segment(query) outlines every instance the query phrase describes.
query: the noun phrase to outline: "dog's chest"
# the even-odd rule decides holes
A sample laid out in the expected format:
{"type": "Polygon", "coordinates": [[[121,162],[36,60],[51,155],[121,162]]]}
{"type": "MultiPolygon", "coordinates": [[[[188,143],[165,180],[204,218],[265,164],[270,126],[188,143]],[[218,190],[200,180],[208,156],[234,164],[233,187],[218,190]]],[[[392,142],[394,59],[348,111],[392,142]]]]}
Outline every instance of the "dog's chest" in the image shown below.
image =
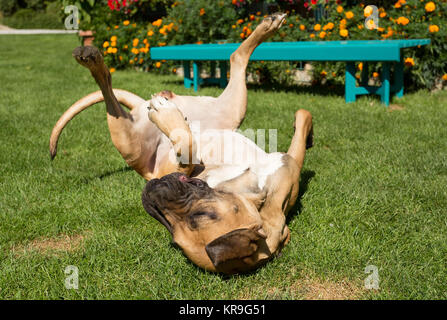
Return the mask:
{"type": "Polygon", "coordinates": [[[203,176],[203,179],[207,182],[209,186],[213,188],[221,184],[228,182],[232,182],[234,186],[234,193],[238,190],[253,191],[256,189],[263,190],[266,185],[268,177],[276,172],[280,168],[283,166],[283,154],[279,153],[274,153],[272,154],[268,154],[265,159],[263,159],[262,163],[250,163],[238,165],[224,165],[215,167],[207,170],[203,176]]]}
{"type": "Polygon", "coordinates": [[[197,144],[199,157],[207,169],[200,178],[204,179],[210,187],[215,187],[222,183],[242,177],[241,183],[247,183],[249,180],[252,185],[253,179],[261,191],[264,187],[268,177],[279,169],[283,164],[283,153],[274,153],[268,154],[260,148],[251,140],[239,133],[227,130],[209,130],[198,134],[193,131],[194,138],[197,144]],[[246,174],[249,170],[250,175],[249,179],[245,179],[246,174]]]}

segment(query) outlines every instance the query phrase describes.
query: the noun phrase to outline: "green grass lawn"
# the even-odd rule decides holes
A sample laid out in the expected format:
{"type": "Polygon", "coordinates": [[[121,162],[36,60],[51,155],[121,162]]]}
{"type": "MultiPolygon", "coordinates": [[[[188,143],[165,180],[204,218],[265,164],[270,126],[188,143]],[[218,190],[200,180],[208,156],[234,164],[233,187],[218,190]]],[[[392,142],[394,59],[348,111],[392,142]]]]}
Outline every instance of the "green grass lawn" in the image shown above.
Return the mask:
{"type": "MultiPolygon", "coordinates": [[[[252,274],[229,277],[208,273],[194,266],[173,246],[167,230],[144,211],[140,197],[145,181],[128,167],[113,146],[108,131],[104,104],[100,104],[80,114],[67,126],[60,139],[58,156],[51,163],[48,148],[49,137],[53,126],[62,113],[76,100],[98,89],[88,71],[77,64],[71,56],[71,51],[78,43],[76,36],[0,36],[0,294],[2,299],[259,299],[354,298],[365,299],[447,299],[447,91],[434,93],[423,91],[408,94],[395,102],[404,109],[390,112],[374,97],[362,97],[356,103],[345,104],[344,97],[327,89],[270,90],[255,88],[249,90],[248,112],[242,128],[278,129],[279,151],[286,151],[293,133],[293,114],[298,107],[310,110],[314,117],[315,147],[308,152],[301,179],[301,196],[298,208],[290,214],[291,241],[280,256],[252,274]],[[364,286],[367,265],[377,265],[380,280],[380,290],[367,290],[364,286]],[[67,290],[64,284],[68,264],[79,268],[79,290],[67,290]]],[[[113,87],[126,89],[148,99],[152,93],[167,89],[182,94],[196,94],[184,88],[180,78],[127,71],[113,73],[113,87]]],[[[200,90],[200,95],[218,95],[220,88],[208,87],[200,90]]]]}

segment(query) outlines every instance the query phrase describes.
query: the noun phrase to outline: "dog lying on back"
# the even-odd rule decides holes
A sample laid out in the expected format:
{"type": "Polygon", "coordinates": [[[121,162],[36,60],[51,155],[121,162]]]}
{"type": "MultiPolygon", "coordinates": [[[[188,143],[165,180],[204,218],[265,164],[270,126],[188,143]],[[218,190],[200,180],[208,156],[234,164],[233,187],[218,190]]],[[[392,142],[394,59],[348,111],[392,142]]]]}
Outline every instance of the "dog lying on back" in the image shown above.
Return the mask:
{"type": "Polygon", "coordinates": [[[274,14],[264,19],[255,30],[231,56],[230,81],[220,97],[180,96],[168,91],[160,92],[147,101],[129,92],[112,88],[110,74],[98,49],[94,47],[77,47],[72,54],[80,64],[88,68],[101,90],[84,97],[67,110],[54,127],[50,140],[50,155],[55,158],[58,138],[66,124],[78,113],[97,102],[105,101],[107,109],[107,118],[112,141],[127,163],[148,181],[142,193],[142,202],[146,211],[166,227],[175,242],[189,259],[206,270],[231,274],[251,270],[264,263],[277,254],[290,238],[290,232],[286,224],[286,216],[298,196],[299,178],[307,147],[312,147],[312,117],[307,110],[298,110],[295,114],[295,132],[287,153],[266,153],[250,140],[235,131],[241,124],[245,115],[247,102],[246,69],[250,56],[258,45],[279,29],[285,19],[285,14],[274,14]],[[200,131],[193,127],[194,123],[200,125],[200,131]],[[122,105],[130,108],[130,112],[123,110],[122,105]]]}

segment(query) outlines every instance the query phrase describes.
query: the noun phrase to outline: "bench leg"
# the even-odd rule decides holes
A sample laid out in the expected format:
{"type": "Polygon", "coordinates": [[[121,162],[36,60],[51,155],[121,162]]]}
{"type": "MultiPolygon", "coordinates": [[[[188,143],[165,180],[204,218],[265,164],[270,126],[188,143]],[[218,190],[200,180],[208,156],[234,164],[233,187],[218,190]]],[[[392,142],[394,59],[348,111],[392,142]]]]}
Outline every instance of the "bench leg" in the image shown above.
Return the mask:
{"type": "Polygon", "coordinates": [[[193,77],[194,91],[198,91],[198,89],[200,82],[200,67],[198,62],[194,61],[193,62],[193,77]]]}
{"type": "Polygon", "coordinates": [[[382,86],[380,91],[381,99],[382,103],[383,103],[387,106],[389,106],[390,100],[390,93],[391,89],[390,84],[390,63],[386,61],[383,65],[382,70],[382,86]]]}
{"type": "Polygon", "coordinates": [[[394,84],[395,92],[396,96],[400,98],[403,97],[404,93],[404,65],[403,61],[399,61],[401,62],[396,63],[394,67],[394,84]]]}
{"type": "Polygon", "coordinates": [[[211,78],[215,78],[216,76],[216,63],[215,61],[211,61],[210,64],[210,76],[211,78]]]}
{"type": "Polygon", "coordinates": [[[227,85],[227,65],[226,61],[220,61],[219,65],[220,71],[220,75],[219,84],[220,88],[225,88],[227,85]]]}
{"type": "Polygon", "coordinates": [[[356,71],[355,66],[355,62],[347,62],[346,64],[345,79],[345,101],[348,103],[357,101],[356,100],[356,82],[355,73],[356,71]]]}
{"type": "Polygon", "coordinates": [[[363,68],[361,74],[361,84],[362,86],[366,86],[368,85],[369,75],[369,66],[368,62],[363,62],[363,68]]]}
{"type": "Polygon", "coordinates": [[[190,61],[183,61],[184,77],[184,84],[185,88],[190,88],[192,83],[191,74],[190,65],[190,61]]]}

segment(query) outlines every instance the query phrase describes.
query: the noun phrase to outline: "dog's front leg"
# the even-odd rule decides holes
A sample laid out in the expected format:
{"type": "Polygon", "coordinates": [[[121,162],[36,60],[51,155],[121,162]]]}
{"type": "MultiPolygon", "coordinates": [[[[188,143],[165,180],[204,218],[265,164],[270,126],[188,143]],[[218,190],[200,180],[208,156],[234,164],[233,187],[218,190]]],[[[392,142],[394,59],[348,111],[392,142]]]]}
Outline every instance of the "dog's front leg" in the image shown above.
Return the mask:
{"type": "Polygon", "coordinates": [[[164,166],[157,171],[156,176],[162,176],[174,172],[181,172],[189,175],[194,168],[195,164],[200,163],[197,159],[197,145],[189,126],[186,121],[183,114],[174,103],[161,96],[155,96],[151,101],[149,107],[149,118],[171,142],[173,147],[170,154],[168,155],[169,159],[164,166]]]}

